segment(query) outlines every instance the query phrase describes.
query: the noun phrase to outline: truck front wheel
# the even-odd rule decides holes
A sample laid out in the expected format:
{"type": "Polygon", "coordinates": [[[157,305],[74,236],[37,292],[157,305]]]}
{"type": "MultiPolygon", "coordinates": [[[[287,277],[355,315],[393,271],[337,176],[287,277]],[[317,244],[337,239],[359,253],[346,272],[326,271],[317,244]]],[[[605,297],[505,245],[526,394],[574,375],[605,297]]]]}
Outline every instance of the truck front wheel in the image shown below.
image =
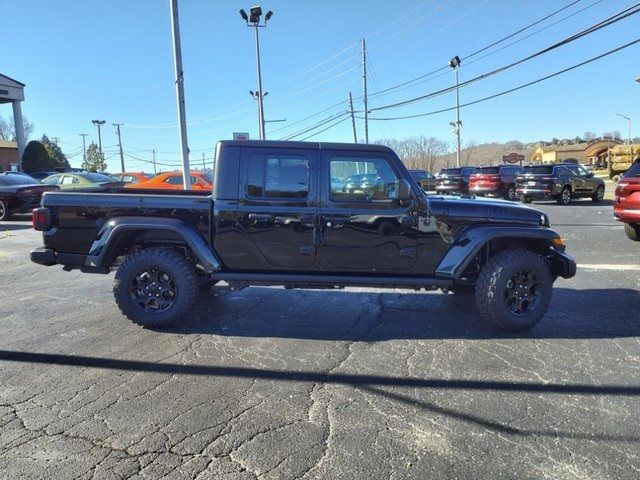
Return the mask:
{"type": "Polygon", "coordinates": [[[115,276],[113,290],[116,303],[124,315],[135,323],[148,328],[162,328],[170,326],[187,316],[193,309],[199,286],[198,277],[194,267],[185,257],[176,251],[168,248],[149,248],[137,252],[128,257],[119,267],[115,276]]]}
{"type": "Polygon", "coordinates": [[[490,258],[480,273],[476,287],[476,303],[482,317],[486,320],[491,321],[500,329],[510,331],[521,331],[530,328],[538,322],[547,311],[551,299],[553,279],[549,268],[542,257],[531,251],[523,249],[502,250],[490,258]]]}

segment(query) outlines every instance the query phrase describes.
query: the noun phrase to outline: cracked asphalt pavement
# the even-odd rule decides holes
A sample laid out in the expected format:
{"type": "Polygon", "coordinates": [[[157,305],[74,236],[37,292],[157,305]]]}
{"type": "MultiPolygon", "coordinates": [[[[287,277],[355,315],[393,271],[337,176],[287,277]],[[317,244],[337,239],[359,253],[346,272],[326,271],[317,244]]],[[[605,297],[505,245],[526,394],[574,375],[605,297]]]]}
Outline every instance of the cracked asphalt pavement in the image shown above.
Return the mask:
{"type": "Polygon", "coordinates": [[[531,332],[504,334],[481,321],[470,296],[350,288],[343,291],[311,291],[253,288],[236,291],[215,288],[201,293],[197,313],[183,326],[165,331],[145,330],[126,320],[117,309],[111,295],[112,276],[93,275],[36,266],[28,261],[28,251],[42,243],[25,216],[0,224],[0,455],[0,479],[192,479],[457,479],[634,479],[640,477],[640,245],[625,238],[621,225],[612,220],[611,206],[580,201],[567,208],[549,204],[535,205],[549,214],[553,226],[568,239],[568,250],[580,263],[576,278],[557,282],[549,313],[531,332]]]}

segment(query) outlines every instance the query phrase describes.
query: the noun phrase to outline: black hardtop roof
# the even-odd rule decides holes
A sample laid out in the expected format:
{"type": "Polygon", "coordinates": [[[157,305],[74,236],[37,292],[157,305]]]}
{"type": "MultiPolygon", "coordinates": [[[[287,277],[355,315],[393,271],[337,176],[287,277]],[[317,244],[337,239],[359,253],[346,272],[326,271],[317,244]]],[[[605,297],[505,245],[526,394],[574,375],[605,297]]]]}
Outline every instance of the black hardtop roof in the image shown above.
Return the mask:
{"type": "Polygon", "coordinates": [[[349,150],[373,152],[394,152],[388,146],[372,144],[365,144],[322,142],[283,141],[269,140],[223,140],[218,143],[222,146],[243,147],[289,148],[292,149],[305,149],[334,150],[349,150]]]}

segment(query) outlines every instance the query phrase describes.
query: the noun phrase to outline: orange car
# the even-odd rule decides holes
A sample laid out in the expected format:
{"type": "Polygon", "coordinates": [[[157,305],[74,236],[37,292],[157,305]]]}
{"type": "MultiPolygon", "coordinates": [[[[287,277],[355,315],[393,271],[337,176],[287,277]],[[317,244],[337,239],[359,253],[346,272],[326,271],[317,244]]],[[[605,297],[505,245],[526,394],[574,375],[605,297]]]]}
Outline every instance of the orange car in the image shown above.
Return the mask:
{"type": "Polygon", "coordinates": [[[147,181],[155,175],[141,172],[124,172],[111,175],[110,176],[120,182],[131,184],[142,183],[147,181]]]}
{"type": "MultiPolygon", "coordinates": [[[[149,180],[143,183],[129,184],[126,185],[127,188],[146,189],[168,189],[179,190],[183,189],[183,177],[182,172],[178,171],[158,174],[149,180]]],[[[213,181],[210,175],[200,172],[195,171],[191,173],[191,190],[211,190],[213,181]]]]}

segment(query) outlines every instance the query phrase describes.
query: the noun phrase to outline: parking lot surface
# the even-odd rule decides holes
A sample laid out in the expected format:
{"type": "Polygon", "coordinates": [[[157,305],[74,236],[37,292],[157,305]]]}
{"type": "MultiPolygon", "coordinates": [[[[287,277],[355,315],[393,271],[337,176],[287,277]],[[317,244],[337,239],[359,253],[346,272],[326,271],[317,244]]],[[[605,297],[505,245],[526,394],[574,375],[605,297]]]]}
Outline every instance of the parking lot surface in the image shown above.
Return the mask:
{"type": "Polygon", "coordinates": [[[576,201],[569,208],[547,203],[533,205],[549,214],[552,226],[563,235],[579,266],[576,278],[557,281],[552,304],[543,321],[530,331],[508,335],[481,321],[470,296],[350,288],[343,291],[308,291],[256,288],[233,291],[222,288],[201,292],[197,314],[181,327],[163,331],[145,330],[124,319],[111,299],[111,276],[81,274],[29,263],[28,251],[41,244],[40,234],[31,230],[28,216],[0,224],[0,426],[0,478],[273,479],[470,478],[633,479],[640,475],[640,245],[625,238],[621,224],[613,222],[611,202],[576,201]]]}

